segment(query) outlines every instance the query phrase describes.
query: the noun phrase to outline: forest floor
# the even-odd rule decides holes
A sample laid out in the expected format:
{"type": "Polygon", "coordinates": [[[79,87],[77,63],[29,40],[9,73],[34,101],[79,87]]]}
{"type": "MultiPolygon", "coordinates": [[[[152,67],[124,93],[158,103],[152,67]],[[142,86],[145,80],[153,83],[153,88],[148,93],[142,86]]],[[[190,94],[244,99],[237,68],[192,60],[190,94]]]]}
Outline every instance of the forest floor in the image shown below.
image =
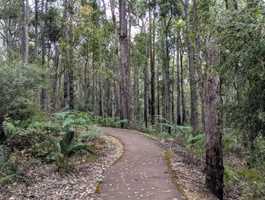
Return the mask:
{"type": "Polygon", "coordinates": [[[73,157],[72,163],[74,163],[74,168],[68,173],[60,173],[56,170],[56,166],[53,164],[44,164],[32,159],[26,160],[21,156],[21,160],[25,165],[25,173],[22,180],[3,186],[0,185],[0,200],[77,200],[94,200],[95,191],[96,191],[98,183],[102,181],[104,177],[104,171],[120,158],[123,153],[123,145],[116,138],[109,136],[103,136],[98,140],[102,142],[98,143],[99,154],[96,158],[86,157],[78,157],[80,156],[73,157]]]}

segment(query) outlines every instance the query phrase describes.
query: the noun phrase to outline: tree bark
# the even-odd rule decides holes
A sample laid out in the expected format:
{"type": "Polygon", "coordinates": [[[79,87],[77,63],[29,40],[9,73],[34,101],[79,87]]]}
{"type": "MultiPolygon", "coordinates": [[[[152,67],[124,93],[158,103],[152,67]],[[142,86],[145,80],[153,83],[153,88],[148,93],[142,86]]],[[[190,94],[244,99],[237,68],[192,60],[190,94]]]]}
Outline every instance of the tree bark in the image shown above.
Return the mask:
{"type": "Polygon", "coordinates": [[[23,0],[21,1],[22,15],[22,31],[21,46],[21,50],[22,60],[24,64],[28,64],[29,56],[29,35],[28,31],[29,27],[28,28],[29,18],[29,1],[27,0],[23,0]]]}
{"type": "Polygon", "coordinates": [[[39,40],[38,33],[39,17],[39,9],[38,11],[39,5],[39,0],[36,0],[34,1],[35,5],[35,22],[34,26],[35,30],[34,29],[35,33],[35,46],[34,50],[35,58],[36,60],[38,56],[38,49],[39,45],[38,47],[39,40]]]}
{"type": "MultiPolygon", "coordinates": [[[[149,50],[150,68],[151,75],[150,82],[151,91],[150,89],[151,96],[150,101],[150,106],[151,124],[153,124],[154,126],[155,120],[155,94],[156,96],[155,91],[155,54],[154,50],[155,34],[155,19],[154,17],[152,18],[151,6],[149,6],[149,43],[150,41],[149,50]]],[[[149,0],[149,4],[150,2],[150,0],[149,0]]]]}
{"type": "Polygon", "coordinates": [[[6,137],[3,125],[4,121],[4,116],[1,112],[0,115],[0,145],[3,141],[4,143],[4,141],[6,138],[6,137]]]}
{"type": "Polygon", "coordinates": [[[149,101],[148,103],[149,95],[149,82],[148,67],[147,62],[144,67],[144,119],[146,129],[148,126],[148,115],[149,101]]]}
{"type": "Polygon", "coordinates": [[[204,94],[205,96],[204,100],[205,104],[205,122],[206,144],[206,184],[209,189],[221,200],[223,199],[223,189],[224,185],[223,178],[224,172],[223,159],[222,128],[222,111],[221,104],[222,106],[221,91],[221,86],[220,79],[218,75],[214,70],[215,66],[219,64],[219,53],[215,44],[214,41],[210,41],[207,47],[207,61],[209,65],[207,76],[208,76],[207,80],[205,84],[205,90],[204,94]]]}
{"type": "MultiPolygon", "coordinates": [[[[46,36],[46,23],[47,25],[46,19],[42,22],[41,29],[41,63],[43,70],[45,67],[45,57],[47,52],[46,51],[46,39],[48,39],[44,36],[46,36]]],[[[42,86],[40,93],[40,104],[41,108],[43,111],[47,110],[47,89],[43,87],[42,86]]],[[[47,12],[48,6],[48,2],[44,0],[42,0],[41,4],[42,10],[42,15],[45,15],[47,12]]],[[[45,75],[43,75],[42,77],[44,80],[45,76],[45,75]]]]}
{"type": "Polygon", "coordinates": [[[74,72],[73,70],[74,66],[74,62],[73,41],[73,23],[71,17],[73,10],[73,6],[74,2],[71,0],[64,0],[64,16],[65,22],[68,26],[65,26],[64,35],[65,41],[67,45],[64,48],[63,54],[63,58],[64,70],[65,70],[64,75],[64,107],[68,107],[70,110],[74,109],[74,72]]]}
{"type": "Polygon", "coordinates": [[[176,64],[177,82],[176,80],[177,86],[177,104],[176,117],[177,121],[176,119],[178,125],[182,124],[181,123],[181,90],[180,83],[181,85],[180,80],[180,34],[178,31],[177,40],[176,47],[177,51],[176,64]]]}
{"type": "Polygon", "coordinates": [[[222,139],[222,117],[220,109],[221,100],[220,95],[220,82],[218,76],[211,75],[208,79],[206,84],[205,99],[205,117],[206,149],[206,184],[209,189],[221,200],[223,199],[223,189],[224,185],[223,180],[224,169],[223,164],[222,139]]]}
{"type": "MultiPolygon", "coordinates": [[[[162,58],[163,66],[163,81],[164,101],[163,118],[165,119],[166,123],[170,123],[171,121],[171,109],[170,89],[170,83],[169,64],[169,59],[170,61],[169,52],[168,33],[168,23],[171,23],[166,21],[166,19],[165,17],[162,21],[162,28],[163,26],[161,42],[162,42],[162,50],[163,54],[162,58]]],[[[169,127],[167,131],[170,133],[170,129],[169,127]]]]}
{"type": "Polygon", "coordinates": [[[116,75],[117,73],[117,77],[114,78],[113,85],[113,92],[114,96],[113,103],[113,111],[114,111],[113,115],[116,117],[120,116],[121,110],[120,112],[121,107],[120,102],[120,92],[119,94],[120,88],[120,76],[118,67],[118,61],[119,47],[118,49],[119,43],[119,28],[117,24],[116,15],[115,16],[116,1],[114,0],[110,0],[110,6],[112,17],[113,24],[115,33],[114,34],[114,45],[115,49],[113,52],[113,61],[114,59],[113,70],[116,75]]]}
{"type": "Polygon", "coordinates": [[[58,76],[59,60],[59,48],[57,42],[54,43],[54,48],[55,54],[53,58],[54,70],[52,80],[53,78],[52,83],[53,81],[52,86],[52,90],[51,105],[53,113],[55,110],[56,112],[57,106],[57,90],[58,76]]]}
{"type": "MultiPolygon", "coordinates": [[[[128,36],[128,32],[127,28],[128,24],[128,18],[126,10],[127,10],[127,1],[123,0],[119,0],[119,7],[120,27],[119,35],[120,47],[120,68],[121,74],[120,72],[121,77],[120,82],[121,102],[121,115],[120,117],[123,121],[125,118],[128,122],[129,125],[131,119],[130,116],[130,78],[129,59],[129,55],[128,36]]],[[[123,122],[121,125],[123,128],[125,125],[123,122]]]]}
{"type": "MultiPolygon", "coordinates": [[[[189,73],[190,88],[191,104],[191,117],[190,117],[192,129],[193,129],[193,133],[195,133],[199,131],[199,127],[198,102],[198,95],[197,88],[196,71],[195,67],[196,61],[196,52],[195,48],[196,42],[194,41],[192,42],[189,35],[190,35],[189,22],[188,14],[189,4],[189,0],[186,0],[184,9],[185,15],[185,19],[187,23],[185,33],[188,53],[189,73]]],[[[197,8],[196,0],[193,0],[193,12],[192,27],[193,27],[191,31],[196,34],[195,30],[197,25],[193,22],[195,22],[197,8]]]]}
{"type": "Polygon", "coordinates": [[[186,108],[185,101],[184,86],[184,76],[183,61],[183,53],[182,51],[184,50],[181,50],[180,57],[180,70],[181,76],[180,74],[181,84],[180,82],[181,86],[181,101],[182,113],[181,117],[182,115],[181,119],[182,117],[182,124],[186,122],[186,108]]]}

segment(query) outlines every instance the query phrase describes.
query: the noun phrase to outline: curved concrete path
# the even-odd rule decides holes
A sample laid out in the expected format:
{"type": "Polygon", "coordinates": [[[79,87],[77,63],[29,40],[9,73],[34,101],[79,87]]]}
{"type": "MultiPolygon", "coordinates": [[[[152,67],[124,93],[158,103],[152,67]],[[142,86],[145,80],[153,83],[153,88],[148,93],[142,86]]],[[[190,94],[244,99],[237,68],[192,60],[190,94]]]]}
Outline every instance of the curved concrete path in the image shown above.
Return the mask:
{"type": "Polygon", "coordinates": [[[147,200],[182,200],[181,196],[177,191],[176,187],[173,183],[163,156],[163,150],[153,140],[149,139],[144,136],[136,133],[137,131],[123,129],[103,128],[104,133],[117,137],[124,145],[125,151],[122,158],[106,172],[104,181],[101,186],[101,190],[100,197],[104,200],[136,200],[140,199],[147,200]]]}

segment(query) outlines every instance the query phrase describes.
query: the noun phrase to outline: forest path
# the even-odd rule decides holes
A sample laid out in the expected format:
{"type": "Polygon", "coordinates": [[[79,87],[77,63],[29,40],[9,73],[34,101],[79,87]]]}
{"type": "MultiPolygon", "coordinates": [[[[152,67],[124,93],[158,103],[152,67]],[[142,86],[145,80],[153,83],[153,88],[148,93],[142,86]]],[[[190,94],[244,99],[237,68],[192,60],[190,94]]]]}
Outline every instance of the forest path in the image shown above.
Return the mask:
{"type": "Polygon", "coordinates": [[[118,162],[106,171],[105,178],[101,186],[100,197],[104,200],[125,200],[129,199],[136,200],[140,199],[147,200],[182,200],[181,196],[172,180],[170,173],[164,158],[163,151],[156,142],[140,134],[136,131],[132,130],[108,128],[103,128],[104,133],[118,138],[124,145],[124,154],[118,162]]]}

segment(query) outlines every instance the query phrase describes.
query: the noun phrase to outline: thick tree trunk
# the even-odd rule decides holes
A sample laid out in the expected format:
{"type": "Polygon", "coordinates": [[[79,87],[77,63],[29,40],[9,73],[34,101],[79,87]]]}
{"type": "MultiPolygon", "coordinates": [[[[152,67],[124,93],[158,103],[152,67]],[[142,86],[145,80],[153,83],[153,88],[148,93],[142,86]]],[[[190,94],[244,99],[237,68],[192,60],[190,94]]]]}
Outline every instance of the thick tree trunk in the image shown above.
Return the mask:
{"type": "Polygon", "coordinates": [[[121,111],[120,110],[121,107],[120,102],[120,92],[119,94],[120,88],[120,83],[118,79],[119,77],[119,73],[120,73],[117,66],[118,66],[118,51],[119,53],[118,46],[119,41],[118,27],[115,12],[116,5],[115,2],[117,1],[113,0],[110,0],[110,6],[112,15],[112,19],[114,27],[115,34],[114,35],[114,43],[115,49],[113,52],[113,56],[114,60],[113,69],[114,73],[118,75],[116,78],[113,82],[113,95],[114,93],[113,105],[114,109],[112,110],[115,112],[112,114],[116,117],[120,116],[121,111]]]}
{"type": "Polygon", "coordinates": [[[205,126],[206,138],[206,184],[209,189],[221,200],[223,199],[223,189],[224,185],[223,180],[224,169],[223,164],[222,139],[222,117],[220,109],[221,100],[220,93],[220,82],[218,76],[213,76],[211,75],[208,79],[206,84],[205,99],[205,122],[206,128],[205,126]]]}
{"type": "MultiPolygon", "coordinates": [[[[163,114],[163,118],[165,119],[166,123],[170,123],[171,121],[171,110],[170,87],[170,79],[169,64],[170,60],[169,53],[168,32],[168,23],[165,18],[161,21],[162,23],[162,25],[163,29],[161,41],[162,43],[162,50],[163,54],[162,58],[163,70],[163,93],[164,96],[163,101],[164,105],[163,114]]],[[[170,133],[170,129],[169,126],[167,131],[170,133]]]]}
{"type": "MultiPolygon", "coordinates": [[[[123,120],[124,119],[128,120],[129,124],[131,119],[130,116],[130,78],[129,59],[129,55],[128,36],[128,32],[127,28],[128,22],[127,18],[128,18],[126,11],[127,9],[127,4],[128,2],[124,0],[119,0],[119,7],[120,27],[119,35],[120,45],[120,66],[121,74],[120,72],[121,77],[120,82],[121,102],[121,114],[120,118],[123,120]]],[[[125,123],[121,123],[122,127],[124,127],[125,123]]]]}
{"type": "Polygon", "coordinates": [[[73,70],[74,66],[74,62],[73,41],[73,23],[71,17],[72,14],[74,1],[72,0],[64,0],[64,17],[65,23],[69,24],[65,27],[64,34],[64,38],[67,44],[67,45],[63,51],[63,63],[65,72],[64,75],[64,107],[68,107],[70,110],[74,109],[74,72],[73,70]]]}
{"type": "MultiPolygon", "coordinates": [[[[186,36],[186,40],[188,53],[189,73],[190,88],[190,92],[191,100],[190,99],[191,105],[191,115],[190,119],[192,128],[193,129],[193,133],[195,133],[199,131],[199,123],[198,102],[198,95],[197,88],[196,71],[196,48],[192,45],[196,46],[196,42],[191,40],[189,34],[190,36],[188,13],[189,3],[188,5],[189,0],[186,0],[185,7],[184,12],[185,10],[185,19],[187,23],[186,28],[186,33],[185,31],[186,36]]],[[[192,27],[193,27],[191,31],[196,34],[195,32],[196,28],[196,24],[194,22],[194,18],[196,18],[196,11],[197,7],[196,0],[193,0],[193,18],[192,23],[193,21],[192,27]]]]}

